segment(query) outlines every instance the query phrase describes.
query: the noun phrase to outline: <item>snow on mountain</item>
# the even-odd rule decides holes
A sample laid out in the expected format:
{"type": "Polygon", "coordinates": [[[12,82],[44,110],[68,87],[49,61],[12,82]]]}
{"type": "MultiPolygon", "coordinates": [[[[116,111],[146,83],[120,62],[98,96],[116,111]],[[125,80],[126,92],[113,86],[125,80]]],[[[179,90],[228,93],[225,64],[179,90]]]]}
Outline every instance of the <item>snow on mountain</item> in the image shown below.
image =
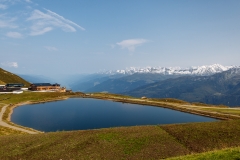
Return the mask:
{"type": "Polygon", "coordinates": [[[135,73],[154,73],[166,75],[210,75],[221,72],[226,71],[232,68],[240,68],[236,66],[223,66],[219,64],[214,64],[212,65],[208,65],[193,67],[182,69],[184,68],[176,67],[144,67],[146,68],[131,67],[124,70],[107,71],[102,74],[112,74],[110,75],[119,74],[124,74],[131,75],[135,73]]]}

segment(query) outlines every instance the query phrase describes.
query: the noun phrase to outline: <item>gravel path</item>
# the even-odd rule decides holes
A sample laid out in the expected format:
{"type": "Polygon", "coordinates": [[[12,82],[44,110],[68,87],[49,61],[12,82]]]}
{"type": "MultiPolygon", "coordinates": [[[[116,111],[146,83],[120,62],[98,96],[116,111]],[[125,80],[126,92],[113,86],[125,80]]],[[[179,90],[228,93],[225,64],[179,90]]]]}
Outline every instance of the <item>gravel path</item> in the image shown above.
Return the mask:
{"type": "Polygon", "coordinates": [[[0,113],[0,126],[7,127],[12,129],[17,130],[31,134],[39,134],[37,132],[31,131],[21,128],[14,126],[8,124],[2,120],[4,112],[5,112],[7,107],[9,106],[7,105],[5,105],[2,109],[0,113]]]}

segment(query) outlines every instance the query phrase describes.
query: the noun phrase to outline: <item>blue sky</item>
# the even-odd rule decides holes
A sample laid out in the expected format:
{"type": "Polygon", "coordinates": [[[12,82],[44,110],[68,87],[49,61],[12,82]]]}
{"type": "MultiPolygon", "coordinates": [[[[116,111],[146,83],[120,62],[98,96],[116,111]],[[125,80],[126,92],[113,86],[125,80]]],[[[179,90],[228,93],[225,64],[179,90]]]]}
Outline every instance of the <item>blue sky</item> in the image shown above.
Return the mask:
{"type": "Polygon", "coordinates": [[[217,63],[224,65],[240,65],[240,0],[116,0],[118,1],[108,0],[103,1],[97,0],[63,0],[59,1],[49,0],[0,0],[0,67],[9,71],[20,74],[26,74],[51,75],[65,73],[69,74],[92,73],[107,70],[124,69],[130,67],[160,66],[165,67],[175,66],[184,67],[206,65],[217,63]]]}

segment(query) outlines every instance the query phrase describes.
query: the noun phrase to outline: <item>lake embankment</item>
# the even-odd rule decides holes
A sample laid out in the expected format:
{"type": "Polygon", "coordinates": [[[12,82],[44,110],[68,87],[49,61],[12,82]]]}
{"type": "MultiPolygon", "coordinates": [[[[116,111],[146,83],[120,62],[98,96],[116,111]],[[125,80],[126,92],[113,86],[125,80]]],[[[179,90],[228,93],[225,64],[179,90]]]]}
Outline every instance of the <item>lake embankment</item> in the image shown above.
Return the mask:
{"type": "MultiPolygon", "coordinates": [[[[238,110],[239,110],[239,114],[222,113],[214,111],[209,110],[207,111],[203,109],[206,108],[206,105],[201,106],[193,104],[186,102],[178,100],[170,99],[158,99],[160,100],[152,99],[143,99],[123,96],[119,96],[108,94],[92,94],[86,97],[87,98],[94,98],[99,99],[110,100],[118,102],[135,104],[144,105],[154,106],[159,107],[171,109],[176,110],[183,112],[199,115],[209,117],[218,119],[222,120],[239,119],[240,119],[240,114],[239,116],[240,111],[240,107],[238,110]]],[[[215,109],[216,108],[222,108],[222,106],[217,106],[207,105],[208,107],[209,108],[215,109]]],[[[231,110],[230,108],[227,109],[231,110]]]]}
{"type": "Polygon", "coordinates": [[[46,132],[51,132],[65,130],[63,131],[96,129],[105,128],[117,127],[124,126],[134,126],[168,124],[184,123],[217,121],[216,119],[173,110],[167,108],[144,105],[125,103],[118,102],[109,100],[105,100],[89,98],[69,98],[69,99],[62,101],[51,102],[47,103],[43,103],[31,105],[27,105],[14,109],[14,112],[11,117],[11,121],[16,124],[32,128],[46,132]]]}
{"type": "MultiPolygon", "coordinates": [[[[11,122],[11,115],[13,111],[13,109],[19,106],[27,104],[45,103],[47,102],[63,100],[76,97],[100,99],[105,100],[109,100],[124,103],[129,103],[134,104],[154,106],[158,107],[167,108],[184,112],[203,116],[210,117],[222,120],[239,119],[240,119],[240,110],[237,110],[237,114],[232,114],[227,112],[225,113],[217,112],[210,109],[223,108],[220,106],[221,107],[215,106],[211,106],[207,107],[211,110],[203,110],[206,109],[206,105],[202,106],[196,106],[195,104],[191,104],[187,102],[182,101],[173,99],[149,99],[151,98],[143,99],[131,97],[130,97],[122,95],[108,94],[104,94],[96,93],[88,95],[81,93],[26,93],[22,93],[24,94],[19,96],[21,97],[16,97],[20,95],[1,95],[3,100],[2,102],[6,101],[9,105],[9,106],[3,116],[3,120],[9,124],[17,126],[18,125],[11,122]]],[[[229,110],[231,109],[229,108],[225,108],[229,110]]],[[[20,128],[23,126],[18,126],[20,128]]]]}

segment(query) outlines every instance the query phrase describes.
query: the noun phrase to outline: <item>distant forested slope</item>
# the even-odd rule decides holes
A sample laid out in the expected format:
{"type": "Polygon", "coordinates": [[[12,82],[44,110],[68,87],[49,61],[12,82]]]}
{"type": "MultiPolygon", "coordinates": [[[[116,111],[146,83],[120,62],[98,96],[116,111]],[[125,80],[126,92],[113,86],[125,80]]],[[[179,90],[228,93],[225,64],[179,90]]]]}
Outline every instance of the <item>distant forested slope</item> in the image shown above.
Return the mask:
{"type": "Polygon", "coordinates": [[[173,79],[170,79],[158,82],[137,88],[131,91],[123,93],[125,94],[138,97],[145,96],[155,98],[175,98],[191,102],[201,102],[211,104],[222,104],[230,106],[240,106],[240,67],[235,69],[231,69],[227,71],[209,76],[186,76],[173,79]]]}

